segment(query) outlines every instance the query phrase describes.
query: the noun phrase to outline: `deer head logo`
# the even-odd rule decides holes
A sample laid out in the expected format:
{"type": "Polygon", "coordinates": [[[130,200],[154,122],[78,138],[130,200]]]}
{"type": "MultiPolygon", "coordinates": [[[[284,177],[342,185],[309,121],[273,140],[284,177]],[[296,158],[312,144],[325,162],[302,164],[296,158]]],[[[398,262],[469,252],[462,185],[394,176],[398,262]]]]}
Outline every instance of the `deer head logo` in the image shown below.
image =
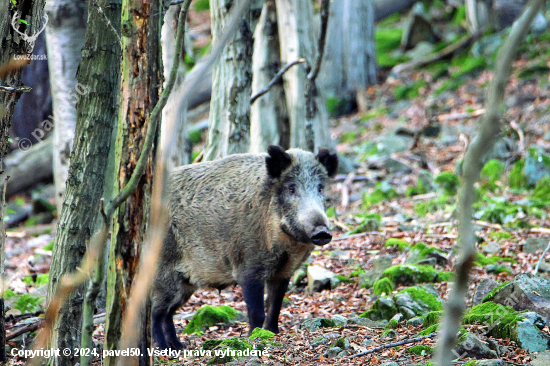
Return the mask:
{"type": "Polygon", "coordinates": [[[48,21],[48,17],[45,13],[43,17],[45,19],[40,29],[34,34],[30,36],[18,30],[18,26],[17,23],[20,17],[20,12],[15,12],[12,18],[11,24],[13,29],[20,35],[23,40],[27,42],[26,49],[27,53],[32,53],[36,40],[40,34],[43,32],[48,21]]]}

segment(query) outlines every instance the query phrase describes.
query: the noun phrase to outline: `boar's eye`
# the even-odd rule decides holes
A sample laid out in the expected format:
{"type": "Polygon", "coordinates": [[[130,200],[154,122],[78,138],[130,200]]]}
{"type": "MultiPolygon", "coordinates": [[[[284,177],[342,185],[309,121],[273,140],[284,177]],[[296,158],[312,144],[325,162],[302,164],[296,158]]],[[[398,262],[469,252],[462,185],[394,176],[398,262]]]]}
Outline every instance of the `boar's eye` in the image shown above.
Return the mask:
{"type": "Polygon", "coordinates": [[[318,192],[321,193],[322,193],[324,189],[324,185],[323,184],[319,184],[318,188],[318,192]]]}
{"type": "Polygon", "coordinates": [[[296,185],[294,184],[290,184],[292,185],[289,185],[288,189],[290,194],[293,195],[296,193],[296,185]]]}

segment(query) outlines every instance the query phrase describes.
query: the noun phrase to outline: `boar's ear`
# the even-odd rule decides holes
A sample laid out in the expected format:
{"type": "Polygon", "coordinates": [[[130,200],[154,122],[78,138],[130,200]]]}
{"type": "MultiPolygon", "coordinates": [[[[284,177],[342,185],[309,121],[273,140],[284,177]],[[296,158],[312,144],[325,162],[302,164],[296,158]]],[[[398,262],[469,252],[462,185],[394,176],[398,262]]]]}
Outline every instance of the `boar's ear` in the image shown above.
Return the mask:
{"type": "Polygon", "coordinates": [[[290,155],[285,152],[280,146],[270,145],[267,150],[269,156],[266,159],[266,166],[269,176],[276,178],[280,177],[283,171],[290,166],[291,162],[290,155]]]}
{"type": "Polygon", "coordinates": [[[316,158],[326,169],[329,177],[334,177],[336,174],[338,166],[338,158],[336,153],[332,154],[331,155],[328,149],[319,149],[319,151],[316,157],[316,158]]]}

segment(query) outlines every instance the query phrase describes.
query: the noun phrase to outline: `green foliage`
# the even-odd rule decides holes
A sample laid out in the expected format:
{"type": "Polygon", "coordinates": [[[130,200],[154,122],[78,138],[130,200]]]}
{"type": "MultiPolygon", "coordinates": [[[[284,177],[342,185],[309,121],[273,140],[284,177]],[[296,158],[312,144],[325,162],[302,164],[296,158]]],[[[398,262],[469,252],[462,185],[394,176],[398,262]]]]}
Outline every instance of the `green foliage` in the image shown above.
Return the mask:
{"type": "Polygon", "coordinates": [[[387,247],[398,246],[399,250],[399,251],[403,252],[409,247],[409,243],[406,241],[402,239],[396,238],[388,238],[385,243],[385,247],[387,247]]]}
{"type": "Polygon", "coordinates": [[[424,184],[424,182],[420,179],[418,179],[417,182],[416,186],[412,187],[411,186],[407,187],[407,189],[405,195],[406,197],[410,197],[416,195],[424,194],[428,192],[424,184]]]}
{"type": "Polygon", "coordinates": [[[443,82],[441,86],[435,90],[436,95],[442,94],[441,93],[446,90],[455,90],[459,88],[464,82],[464,78],[487,67],[487,61],[485,57],[480,57],[474,58],[465,56],[453,59],[453,64],[457,64],[461,66],[456,72],[452,73],[450,79],[443,82]]]}
{"type": "Polygon", "coordinates": [[[204,341],[202,345],[202,349],[207,350],[213,350],[223,342],[223,340],[213,339],[208,339],[204,341]]]}
{"type": "Polygon", "coordinates": [[[452,196],[456,195],[459,183],[459,179],[457,175],[451,172],[442,172],[435,178],[434,182],[442,189],[443,189],[446,194],[452,196]]]}
{"type": "Polygon", "coordinates": [[[538,181],[532,194],[530,197],[533,200],[541,201],[541,203],[546,204],[550,203],[550,176],[544,176],[538,181]]]}
{"type": "Polygon", "coordinates": [[[54,241],[52,241],[54,240],[50,241],[47,245],[43,247],[43,250],[48,251],[53,251],[54,241]]]}
{"type": "Polygon", "coordinates": [[[201,307],[193,317],[184,330],[184,333],[189,334],[195,333],[201,335],[203,330],[218,323],[223,323],[228,322],[234,319],[238,312],[229,306],[218,306],[220,307],[206,305],[201,307]]]}
{"type": "Polygon", "coordinates": [[[449,282],[454,281],[455,275],[455,273],[451,271],[445,271],[447,272],[442,272],[438,273],[438,277],[437,281],[440,282],[449,282]]]}
{"type": "Polygon", "coordinates": [[[432,311],[428,313],[424,318],[423,316],[423,327],[429,327],[431,326],[439,323],[439,320],[443,314],[443,310],[435,310],[437,311],[432,311]]]}
{"type": "Polygon", "coordinates": [[[375,282],[373,288],[374,286],[373,292],[378,295],[382,295],[384,293],[389,294],[394,291],[395,288],[393,282],[388,278],[384,278],[380,279],[375,282]]]}
{"type": "Polygon", "coordinates": [[[510,283],[510,281],[507,281],[499,285],[495,288],[488,294],[483,298],[482,303],[489,302],[487,301],[491,301],[495,298],[494,297],[498,291],[510,283]]]}
{"type": "Polygon", "coordinates": [[[497,240],[508,239],[512,237],[512,235],[508,232],[504,231],[501,231],[497,232],[492,232],[488,234],[492,239],[497,240]]]}
{"type": "Polygon", "coordinates": [[[454,15],[452,23],[460,25],[461,24],[466,20],[466,12],[464,4],[456,9],[455,15],[454,15]]]}
{"type": "Polygon", "coordinates": [[[394,329],[398,328],[399,324],[399,323],[396,318],[391,318],[387,324],[386,323],[385,329],[394,329]]]}
{"type": "Polygon", "coordinates": [[[372,231],[378,231],[380,225],[381,217],[379,214],[370,213],[372,214],[363,214],[358,216],[363,218],[360,224],[353,230],[348,234],[355,234],[372,231]]]}
{"type": "Polygon", "coordinates": [[[274,333],[268,330],[266,330],[262,328],[255,328],[249,338],[249,339],[254,340],[258,338],[261,340],[266,340],[273,339],[274,337],[274,333]]]}
{"type": "Polygon", "coordinates": [[[343,115],[346,113],[346,109],[348,109],[349,103],[346,99],[333,97],[327,97],[326,100],[326,104],[328,112],[331,117],[338,117],[343,115]]]}
{"type": "Polygon", "coordinates": [[[514,163],[514,165],[510,173],[509,178],[509,184],[510,188],[520,190],[528,187],[528,181],[526,176],[524,175],[523,170],[526,162],[522,159],[514,163]]]}
{"type": "Polygon", "coordinates": [[[384,108],[374,108],[370,110],[361,116],[360,121],[364,122],[370,119],[389,113],[389,109],[382,107],[384,108]]]}
{"type": "Polygon", "coordinates": [[[407,350],[408,353],[410,353],[418,355],[423,355],[432,354],[434,350],[433,349],[433,348],[427,345],[415,345],[407,350]]]}
{"type": "Polygon", "coordinates": [[[399,63],[406,61],[408,59],[402,56],[398,57],[391,56],[391,52],[397,49],[401,42],[403,31],[404,30],[397,28],[386,29],[378,27],[375,31],[375,41],[377,62],[382,67],[392,67],[399,63]]]}
{"type": "Polygon", "coordinates": [[[196,144],[202,142],[202,133],[200,129],[193,129],[189,131],[189,139],[192,143],[196,144]]]}
{"type": "Polygon", "coordinates": [[[342,275],[339,274],[334,277],[337,279],[342,283],[355,283],[355,281],[343,275],[342,275]]]}
{"type": "Polygon", "coordinates": [[[349,276],[350,278],[354,277],[358,277],[360,273],[361,274],[366,272],[365,271],[362,267],[358,265],[356,270],[352,271],[349,276]]]}
{"type": "Polygon", "coordinates": [[[496,159],[492,159],[484,165],[481,171],[481,176],[486,179],[491,183],[496,182],[503,174],[505,170],[504,165],[500,161],[496,159]]]}
{"type": "Polygon", "coordinates": [[[397,101],[405,99],[410,99],[415,97],[419,95],[420,88],[426,87],[429,85],[425,80],[421,79],[416,81],[411,84],[402,85],[398,85],[394,90],[394,96],[397,101]]]}
{"type": "Polygon", "coordinates": [[[28,285],[36,285],[34,286],[44,285],[48,284],[49,280],[49,274],[45,273],[47,274],[40,274],[36,277],[36,281],[33,280],[32,276],[27,276],[22,279],[23,282],[28,285]]]}
{"type": "Polygon", "coordinates": [[[352,131],[348,132],[346,132],[341,134],[340,141],[342,143],[349,143],[353,142],[356,138],[356,133],[352,131]]]}
{"type": "Polygon", "coordinates": [[[452,202],[450,198],[447,195],[443,194],[431,200],[423,202],[420,202],[415,205],[415,211],[420,217],[424,217],[426,214],[436,212],[441,209],[445,209],[447,205],[452,202]]]}
{"type": "Polygon", "coordinates": [[[329,207],[326,211],[326,213],[327,217],[332,218],[336,216],[336,214],[334,206],[329,207]]]}
{"type": "Polygon", "coordinates": [[[12,297],[17,296],[17,295],[14,291],[10,289],[6,289],[4,292],[3,297],[4,299],[8,299],[12,297]]]}
{"type": "Polygon", "coordinates": [[[396,285],[400,284],[406,286],[413,285],[419,283],[428,283],[436,281],[438,276],[436,270],[432,267],[428,265],[395,265],[388,268],[382,274],[381,278],[388,278],[396,285]]]}
{"type": "Polygon", "coordinates": [[[363,193],[362,200],[362,208],[367,211],[370,207],[370,206],[378,203],[386,199],[392,199],[398,197],[398,194],[396,190],[390,186],[386,181],[382,183],[377,183],[373,192],[369,194],[368,192],[363,193]]]}
{"type": "Polygon", "coordinates": [[[22,294],[17,300],[13,308],[20,310],[22,314],[31,313],[35,311],[41,306],[42,300],[40,297],[35,297],[29,294],[22,294]]]}
{"type": "Polygon", "coordinates": [[[439,328],[440,324],[435,324],[425,329],[418,334],[418,336],[425,336],[436,332],[439,328]]]}
{"type": "Polygon", "coordinates": [[[196,11],[205,11],[210,9],[210,1],[208,0],[198,0],[194,3],[194,7],[196,11]]]}

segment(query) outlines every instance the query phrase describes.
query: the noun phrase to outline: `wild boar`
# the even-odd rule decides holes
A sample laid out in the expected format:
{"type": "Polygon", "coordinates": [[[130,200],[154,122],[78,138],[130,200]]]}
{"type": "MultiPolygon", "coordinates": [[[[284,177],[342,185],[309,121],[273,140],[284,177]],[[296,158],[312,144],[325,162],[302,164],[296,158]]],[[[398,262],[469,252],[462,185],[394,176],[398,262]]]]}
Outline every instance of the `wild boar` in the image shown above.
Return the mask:
{"type": "Polygon", "coordinates": [[[170,178],[170,203],[171,225],[165,239],[153,292],[153,333],[156,344],[159,348],[183,349],[176,333],[173,321],[174,312],[185,303],[198,287],[208,287],[220,289],[236,283],[241,286],[249,317],[249,332],[260,326],[278,334],[278,318],[285,293],[292,274],[309,256],[315,245],[325,245],[332,240],[325,210],[324,190],[328,179],[336,174],[338,162],[337,156],[323,149],[316,155],[299,149],[284,150],[277,146],[269,146],[267,154],[235,154],[219,160],[175,168],[170,178]],[[264,312],[264,287],[267,287],[267,317],[264,312]]]}

